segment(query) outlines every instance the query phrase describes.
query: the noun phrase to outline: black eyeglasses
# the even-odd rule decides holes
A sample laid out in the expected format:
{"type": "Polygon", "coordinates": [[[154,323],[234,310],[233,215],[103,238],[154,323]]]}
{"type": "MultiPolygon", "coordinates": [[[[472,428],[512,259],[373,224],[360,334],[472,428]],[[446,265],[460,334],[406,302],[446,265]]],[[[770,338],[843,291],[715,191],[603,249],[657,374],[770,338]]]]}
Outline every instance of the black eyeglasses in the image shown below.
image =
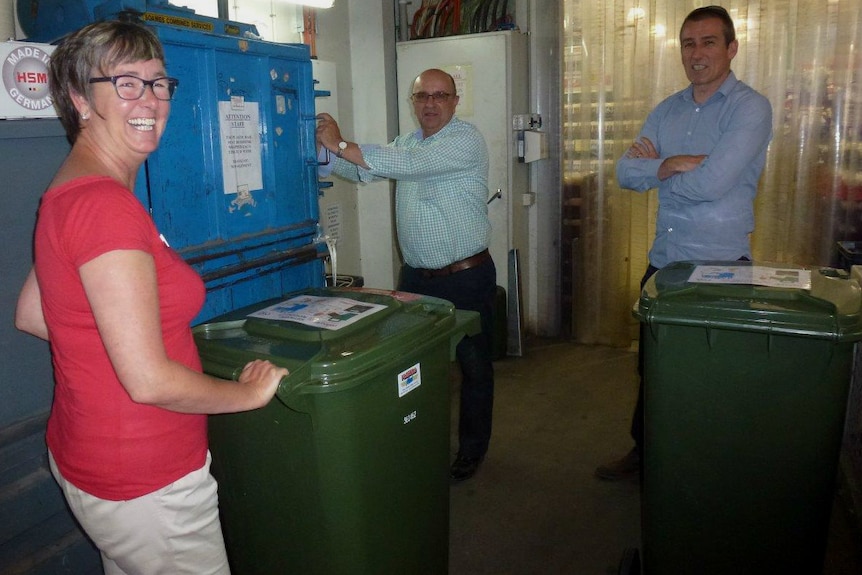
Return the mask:
{"type": "Polygon", "coordinates": [[[419,92],[411,95],[411,101],[418,103],[426,103],[429,99],[433,102],[445,102],[453,95],[445,92],[435,92],[430,94],[425,92],[419,92]]]}
{"type": "Polygon", "coordinates": [[[137,100],[143,97],[146,87],[149,86],[157,99],[165,101],[171,100],[179,83],[178,79],[167,77],[163,77],[150,80],[145,80],[132,75],[116,75],[109,77],[96,77],[88,79],[90,84],[104,82],[110,82],[114,85],[117,95],[124,100],[137,100]]]}

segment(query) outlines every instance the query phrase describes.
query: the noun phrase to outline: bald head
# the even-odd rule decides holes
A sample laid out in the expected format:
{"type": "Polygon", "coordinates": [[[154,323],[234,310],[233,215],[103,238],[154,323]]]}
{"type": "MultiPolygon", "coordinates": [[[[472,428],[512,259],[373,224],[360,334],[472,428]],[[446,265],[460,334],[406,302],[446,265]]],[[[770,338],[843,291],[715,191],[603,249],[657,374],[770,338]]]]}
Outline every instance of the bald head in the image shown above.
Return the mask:
{"type": "Polygon", "coordinates": [[[425,138],[434,135],[449,123],[454,115],[459,99],[456,93],[455,79],[445,71],[438,69],[429,69],[418,75],[414,81],[411,93],[415,112],[425,138]]]}
{"type": "Polygon", "coordinates": [[[446,82],[448,84],[446,92],[456,95],[456,85],[453,77],[448,73],[442,70],[434,68],[423,71],[414,81],[414,93],[416,92],[415,88],[416,84],[421,82],[424,79],[435,79],[446,82]]]}

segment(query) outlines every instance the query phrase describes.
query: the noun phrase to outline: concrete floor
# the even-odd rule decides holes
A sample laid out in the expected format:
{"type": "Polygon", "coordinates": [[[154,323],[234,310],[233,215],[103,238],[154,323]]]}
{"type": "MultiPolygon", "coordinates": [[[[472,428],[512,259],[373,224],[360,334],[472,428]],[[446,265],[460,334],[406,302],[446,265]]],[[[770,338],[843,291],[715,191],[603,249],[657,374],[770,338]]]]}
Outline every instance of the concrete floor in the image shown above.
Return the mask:
{"type": "MultiPolygon", "coordinates": [[[[505,575],[558,574],[591,575],[616,574],[625,549],[640,547],[640,489],[637,481],[606,482],[593,477],[595,466],[627,452],[631,445],[628,430],[637,388],[636,354],[628,350],[549,340],[526,341],[524,357],[496,361],[495,421],[490,451],[475,477],[451,488],[450,575],[505,575]]],[[[824,575],[862,574],[858,531],[842,500],[836,498],[824,575]]],[[[457,411],[457,382],[453,400],[453,418],[457,411]]]]}

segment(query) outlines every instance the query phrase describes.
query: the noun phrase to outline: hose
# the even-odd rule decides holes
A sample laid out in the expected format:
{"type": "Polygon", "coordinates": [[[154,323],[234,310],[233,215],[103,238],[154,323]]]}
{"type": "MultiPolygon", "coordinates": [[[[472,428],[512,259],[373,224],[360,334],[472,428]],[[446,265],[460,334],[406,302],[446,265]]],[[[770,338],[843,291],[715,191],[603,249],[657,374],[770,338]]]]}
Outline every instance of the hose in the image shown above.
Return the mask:
{"type": "Polygon", "coordinates": [[[429,38],[433,33],[434,25],[436,17],[438,0],[422,0],[421,5],[414,14],[411,25],[410,34],[410,39],[418,39],[429,38]]]}
{"type": "Polygon", "coordinates": [[[461,4],[460,0],[440,0],[437,9],[438,16],[433,33],[433,37],[437,37],[460,34],[461,30],[461,4]]]}

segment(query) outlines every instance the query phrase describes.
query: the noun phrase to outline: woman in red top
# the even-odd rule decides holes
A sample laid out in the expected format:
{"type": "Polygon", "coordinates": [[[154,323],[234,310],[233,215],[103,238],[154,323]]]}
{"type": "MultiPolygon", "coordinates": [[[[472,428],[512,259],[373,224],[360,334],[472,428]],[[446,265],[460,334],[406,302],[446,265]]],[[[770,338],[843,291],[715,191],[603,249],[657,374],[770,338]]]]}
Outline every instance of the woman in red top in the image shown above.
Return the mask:
{"type": "Polygon", "coordinates": [[[287,370],[261,360],[247,364],[237,383],[203,375],[189,324],[204,302],[205,292],[201,278],[170,248],[132,191],[140,166],[158,145],[170,112],[170,101],[179,82],[166,74],[163,49],[153,32],[139,23],[109,21],[90,25],[68,36],[54,52],[50,64],[51,94],[73,147],[41,200],[35,235],[35,264],[22,289],[16,312],[16,327],[50,342],[56,382],[55,396],[46,436],[52,470],[78,520],[100,549],[106,573],[229,573],[218,516],[216,486],[209,470],[205,414],[244,411],[268,404],[287,370]]]}

